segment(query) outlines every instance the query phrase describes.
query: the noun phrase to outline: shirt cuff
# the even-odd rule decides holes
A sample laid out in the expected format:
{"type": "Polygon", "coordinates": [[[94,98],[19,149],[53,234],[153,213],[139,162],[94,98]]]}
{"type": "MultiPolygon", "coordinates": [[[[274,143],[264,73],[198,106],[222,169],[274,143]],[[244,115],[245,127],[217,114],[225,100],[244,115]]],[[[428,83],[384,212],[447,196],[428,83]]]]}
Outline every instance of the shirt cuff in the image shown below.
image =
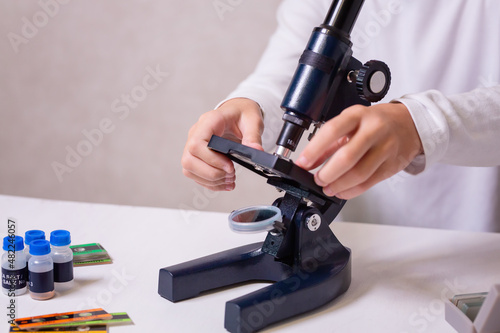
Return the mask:
{"type": "Polygon", "coordinates": [[[393,100],[393,102],[400,102],[406,106],[412,118],[423,147],[423,154],[418,155],[404,170],[411,174],[418,174],[429,168],[433,164],[437,163],[445,153],[449,142],[449,133],[447,129],[447,123],[445,118],[438,112],[432,112],[433,97],[424,95],[432,95],[432,91],[422,94],[418,94],[406,95],[398,99],[393,100]]]}

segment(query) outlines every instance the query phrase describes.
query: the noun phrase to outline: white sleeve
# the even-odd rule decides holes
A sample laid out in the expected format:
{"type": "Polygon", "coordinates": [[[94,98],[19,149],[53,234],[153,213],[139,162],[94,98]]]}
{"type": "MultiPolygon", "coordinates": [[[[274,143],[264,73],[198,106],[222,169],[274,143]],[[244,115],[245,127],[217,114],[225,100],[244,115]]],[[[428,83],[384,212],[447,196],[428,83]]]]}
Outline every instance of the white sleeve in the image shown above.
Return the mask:
{"type": "Polygon", "coordinates": [[[406,95],[396,100],[402,103],[408,108],[420,137],[424,151],[424,155],[416,158],[405,171],[415,174],[421,172],[435,163],[442,163],[463,166],[470,166],[483,167],[500,165],[500,85],[495,86],[478,88],[469,92],[447,96],[435,89],[420,93],[406,95]]]}
{"type": "Polygon", "coordinates": [[[265,130],[263,136],[264,149],[269,150],[274,144],[282,125],[280,104],[297,66],[299,58],[314,27],[322,23],[329,7],[318,5],[328,1],[308,0],[285,0],[280,6],[277,13],[278,28],[271,37],[267,47],[253,73],[242,82],[238,86],[224,101],[231,98],[242,97],[251,99],[259,104],[264,113],[265,130]]]}

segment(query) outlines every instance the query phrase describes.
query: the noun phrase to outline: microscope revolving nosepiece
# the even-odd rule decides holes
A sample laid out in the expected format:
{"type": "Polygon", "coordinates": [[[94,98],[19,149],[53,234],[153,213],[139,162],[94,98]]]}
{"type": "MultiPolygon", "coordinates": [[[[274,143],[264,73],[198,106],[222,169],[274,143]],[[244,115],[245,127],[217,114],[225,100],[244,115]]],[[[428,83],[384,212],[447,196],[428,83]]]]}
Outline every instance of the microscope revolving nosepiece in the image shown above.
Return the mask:
{"type": "Polygon", "coordinates": [[[282,222],[282,213],[279,207],[262,205],[260,206],[252,206],[239,209],[234,211],[229,215],[228,219],[231,230],[242,233],[252,233],[272,230],[275,222],[282,222]]]}

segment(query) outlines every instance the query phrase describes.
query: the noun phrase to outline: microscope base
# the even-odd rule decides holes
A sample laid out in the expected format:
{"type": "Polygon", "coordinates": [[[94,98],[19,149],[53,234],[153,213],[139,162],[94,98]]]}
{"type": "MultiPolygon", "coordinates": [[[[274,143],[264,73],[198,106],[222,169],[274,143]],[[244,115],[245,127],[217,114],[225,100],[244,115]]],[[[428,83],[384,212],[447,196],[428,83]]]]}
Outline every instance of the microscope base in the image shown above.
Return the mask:
{"type": "Polygon", "coordinates": [[[327,265],[313,266],[308,270],[299,269],[278,261],[272,256],[263,252],[261,248],[263,243],[259,242],[232,249],[176,265],[160,269],[159,281],[159,294],[170,301],[175,302],[194,297],[203,292],[247,281],[270,281],[275,283],[251,293],[227,302],[225,313],[225,327],[229,332],[240,333],[254,332],[280,321],[317,308],[333,300],[346,291],[350,285],[351,275],[350,255],[342,262],[327,265]]]}

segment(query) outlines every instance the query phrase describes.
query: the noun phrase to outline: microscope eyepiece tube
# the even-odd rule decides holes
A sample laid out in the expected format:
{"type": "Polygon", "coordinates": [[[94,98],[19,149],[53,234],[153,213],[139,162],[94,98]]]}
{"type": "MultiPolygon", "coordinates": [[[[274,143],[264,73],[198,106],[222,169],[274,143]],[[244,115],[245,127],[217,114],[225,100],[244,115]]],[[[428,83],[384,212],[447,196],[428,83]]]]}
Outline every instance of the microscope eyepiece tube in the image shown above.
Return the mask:
{"type": "Polygon", "coordinates": [[[326,16],[323,24],[329,26],[333,27],[348,35],[350,35],[351,32],[358,15],[365,0],[335,0],[332,4],[326,16]]]}

